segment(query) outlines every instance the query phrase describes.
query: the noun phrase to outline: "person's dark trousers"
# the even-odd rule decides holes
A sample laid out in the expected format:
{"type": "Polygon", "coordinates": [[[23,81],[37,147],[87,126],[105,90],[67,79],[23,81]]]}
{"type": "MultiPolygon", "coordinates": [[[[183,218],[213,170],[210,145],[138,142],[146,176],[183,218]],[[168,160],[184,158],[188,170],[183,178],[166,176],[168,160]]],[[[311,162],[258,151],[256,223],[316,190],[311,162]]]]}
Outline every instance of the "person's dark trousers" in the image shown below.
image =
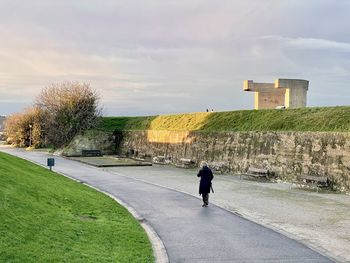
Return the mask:
{"type": "Polygon", "coordinates": [[[206,205],[208,205],[209,198],[209,194],[202,194],[203,203],[206,205]]]}

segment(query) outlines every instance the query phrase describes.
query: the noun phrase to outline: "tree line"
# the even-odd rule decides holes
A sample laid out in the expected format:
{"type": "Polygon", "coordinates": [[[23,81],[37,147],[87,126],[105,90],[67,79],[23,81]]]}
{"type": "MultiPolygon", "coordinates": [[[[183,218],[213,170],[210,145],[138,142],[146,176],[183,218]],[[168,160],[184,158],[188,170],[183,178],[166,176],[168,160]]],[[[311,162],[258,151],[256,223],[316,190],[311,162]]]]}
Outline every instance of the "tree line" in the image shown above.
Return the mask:
{"type": "Polygon", "coordinates": [[[100,98],[97,92],[91,88],[89,84],[76,82],[62,82],[64,83],[52,84],[42,89],[32,105],[21,112],[12,114],[6,118],[4,132],[8,143],[16,146],[23,147],[31,146],[36,148],[45,147],[59,147],[63,146],[72,140],[74,136],[81,133],[85,130],[96,126],[101,116],[101,109],[99,105],[100,98]]]}

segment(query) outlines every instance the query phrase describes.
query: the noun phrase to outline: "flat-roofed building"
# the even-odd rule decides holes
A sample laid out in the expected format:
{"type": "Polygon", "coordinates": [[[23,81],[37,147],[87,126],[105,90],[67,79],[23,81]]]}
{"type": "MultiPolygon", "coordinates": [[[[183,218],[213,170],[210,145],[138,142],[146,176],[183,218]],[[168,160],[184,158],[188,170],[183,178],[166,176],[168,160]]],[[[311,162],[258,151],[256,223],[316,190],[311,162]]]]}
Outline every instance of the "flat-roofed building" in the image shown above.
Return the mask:
{"type": "Polygon", "coordinates": [[[250,91],[255,93],[254,109],[273,109],[278,107],[293,108],[306,107],[307,99],[307,94],[309,83],[310,82],[306,80],[294,79],[276,79],[274,83],[257,83],[252,80],[244,80],[244,91],[250,91]]]}

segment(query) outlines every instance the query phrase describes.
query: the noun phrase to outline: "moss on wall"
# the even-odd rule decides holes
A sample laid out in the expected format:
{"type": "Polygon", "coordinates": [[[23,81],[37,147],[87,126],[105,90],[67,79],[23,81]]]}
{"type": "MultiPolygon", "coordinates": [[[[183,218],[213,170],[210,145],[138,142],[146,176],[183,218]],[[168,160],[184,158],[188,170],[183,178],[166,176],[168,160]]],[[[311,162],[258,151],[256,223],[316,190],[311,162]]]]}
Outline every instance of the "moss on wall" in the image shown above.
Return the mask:
{"type": "Polygon", "coordinates": [[[70,143],[70,144],[63,149],[62,155],[67,156],[80,156],[83,149],[84,150],[100,150],[104,154],[112,154],[114,151],[114,140],[113,135],[109,132],[96,131],[88,131],[83,135],[77,135],[70,143]]]}

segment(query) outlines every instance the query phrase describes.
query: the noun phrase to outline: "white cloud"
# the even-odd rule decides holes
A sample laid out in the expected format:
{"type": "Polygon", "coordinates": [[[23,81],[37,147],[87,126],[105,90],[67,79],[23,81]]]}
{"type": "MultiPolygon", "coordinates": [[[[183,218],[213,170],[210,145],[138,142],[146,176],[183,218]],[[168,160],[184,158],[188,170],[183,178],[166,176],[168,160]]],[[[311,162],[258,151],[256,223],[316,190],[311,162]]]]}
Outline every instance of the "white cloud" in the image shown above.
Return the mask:
{"type": "MultiPolygon", "coordinates": [[[[102,1],[54,1],[35,0],[28,2],[12,0],[3,0],[0,11],[0,113],[16,98],[19,103],[11,109],[32,98],[45,86],[51,83],[69,80],[88,82],[101,93],[102,101],[111,114],[147,114],[194,111],[212,107],[216,110],[253,108],[252,97],[242,91],[243,79],[253,79],[257,81],[271,81],[277,77],[304,78],[311,81],[310,92],[326,94],[334,87],[333,92],[345,95],[348,91],[344,83],[350,83],[349,37],[343,32],[350,32],[350,24],[346,23],[350,9],[346,1],[316,0],[281,1],[277,0],[223,0],[219,3],[211,0],[172,0],[138,1],[134,0],[102,1]]],[[[322,105],[344,103],[335,97],[327,101],[314,99],[312,103],[322,105]]]]}
{"type": "Polygon", "coordinates": [[[299,49],[312,50],[325,50],[341,52],[350,52],[350,43],[339,42],[325,39],[311,38],[302,38],[300,37],[294,38],[279,36],[262,36],[264,37],[259,37],[259,39],[264,40],[268,40],[274,42],[280,43],[288,47],[299,49]]]}

